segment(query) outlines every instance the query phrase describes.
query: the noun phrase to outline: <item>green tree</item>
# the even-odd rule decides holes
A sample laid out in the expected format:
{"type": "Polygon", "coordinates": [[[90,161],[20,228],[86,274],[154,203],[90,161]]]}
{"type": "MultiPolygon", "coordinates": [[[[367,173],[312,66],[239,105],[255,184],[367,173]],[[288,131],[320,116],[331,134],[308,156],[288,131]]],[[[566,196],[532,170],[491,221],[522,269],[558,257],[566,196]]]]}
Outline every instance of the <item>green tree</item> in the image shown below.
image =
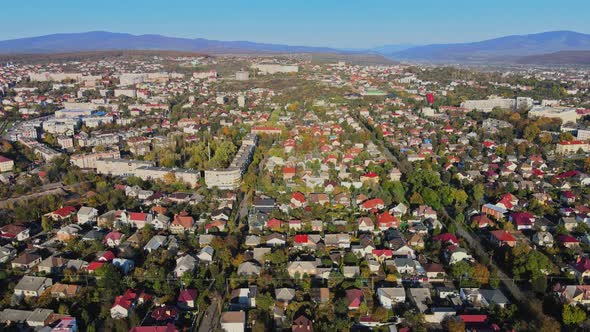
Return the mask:
{"type": "Polygon", "coordinates": [[[564,324],[571,326],[579,325],[581,323],[586,320],[586,314],[584,310],[577,306],[573,305],[565,304],[562,310],[562,317],[564,324]]]}

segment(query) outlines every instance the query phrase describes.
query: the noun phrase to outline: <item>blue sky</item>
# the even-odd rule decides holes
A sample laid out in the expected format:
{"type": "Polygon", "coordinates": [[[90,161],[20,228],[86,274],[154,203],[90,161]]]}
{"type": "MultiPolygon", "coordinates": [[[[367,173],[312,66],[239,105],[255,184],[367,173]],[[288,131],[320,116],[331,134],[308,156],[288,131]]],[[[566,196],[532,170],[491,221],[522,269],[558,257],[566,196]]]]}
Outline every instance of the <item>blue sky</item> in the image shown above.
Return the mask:
{"type": "Polygon", "coordinates": [[[170,36],[227,40],[243,40],[284,44],[357,48],[400,43],[421,44],[475,41],[513,34],[523,34],[557,30],[571,30],[590,34],[590,0],[549,1],[545,0],[403,0],[277,0],[271,1],[263,0],[192,0],[103,0],[99,1],[85,0],[3,0],[0,6],[0,40],[63,32],[78,32],[100,30],[138,34],[152,33],[170,36]]]}

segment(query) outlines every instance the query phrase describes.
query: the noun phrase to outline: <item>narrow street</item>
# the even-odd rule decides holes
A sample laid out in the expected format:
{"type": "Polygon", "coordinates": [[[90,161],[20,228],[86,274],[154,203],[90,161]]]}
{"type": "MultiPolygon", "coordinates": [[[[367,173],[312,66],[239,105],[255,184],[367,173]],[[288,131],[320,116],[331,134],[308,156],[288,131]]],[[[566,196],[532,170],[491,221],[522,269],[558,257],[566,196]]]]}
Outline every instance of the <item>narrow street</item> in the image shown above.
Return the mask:
{"type": "Polygon", "coordinates": [[[221,306],[217,297],[212,299],[211,303],[208,308],[204,311],[202,315],[200,324],[197,330],[199,332],[210,332],[215,330],[220,319],[221,313],[221,306]]]}

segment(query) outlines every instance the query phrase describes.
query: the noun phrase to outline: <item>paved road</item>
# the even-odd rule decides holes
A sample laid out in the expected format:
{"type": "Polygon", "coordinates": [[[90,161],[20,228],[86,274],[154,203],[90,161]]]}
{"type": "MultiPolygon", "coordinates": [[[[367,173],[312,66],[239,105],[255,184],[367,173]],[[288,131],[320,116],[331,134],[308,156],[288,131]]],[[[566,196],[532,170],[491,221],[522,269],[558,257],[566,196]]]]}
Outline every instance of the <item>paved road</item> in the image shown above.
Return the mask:
{"type": "Polygon", "coordinates": [[[202,319],[201,317],[201,322],[197,331],[200,332],[210,332],[215,330],[220,320],[221,312],[221,306],[219,305],[218,298],[216,297],[212,299],[211,304],[203,314],[202,319]]]}
{"type": "MultiPolygon", "coordinates": [[[[494,263],[490,261],[490,265],[495,268],[500,279],[502,283],[511,293],[513,298],[520,302],[523,302],[527,300],[527,297],[510,277],[506,274],[494,263]]],[[[475,237],[469,232],[464,229],[461,225],[458,225],[457,230],[457,234],[462,237],[467,241],[470,246],[480,258],[486,257],[490,256],[488,254],[479,240],[479,238],[475,237]]]]}

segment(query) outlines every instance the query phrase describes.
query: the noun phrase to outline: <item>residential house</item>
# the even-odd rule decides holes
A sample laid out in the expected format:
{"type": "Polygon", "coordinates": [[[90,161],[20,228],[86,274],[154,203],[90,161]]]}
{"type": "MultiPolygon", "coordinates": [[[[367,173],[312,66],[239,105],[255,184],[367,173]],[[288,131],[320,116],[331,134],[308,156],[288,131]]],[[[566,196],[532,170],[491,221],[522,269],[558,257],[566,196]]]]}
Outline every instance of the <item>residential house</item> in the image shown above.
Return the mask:
{"type": "Polygon", "coordinates": [[[287,270],[289,274],[292,278],[302,277],[306,275],[309,276],[315,276],[318,270],[317,269],[319,265],[318,261],[314,260],[315,261],[292,261],[287,264],[287,270]]]}
{"type": "Polygon", "coordinates": [[[0,228],[0,237],[8,239],[13,239],[17,241],[23,241],[27,240],[30,236],[30,229],[27,224],[18,223],[9,224],[5,225],[0,228]]]}
{"type": "Polygon", "coordinates": [[[201,249],[201,250],[197,256],[197,257],[201,263],[202,262],[208,263],[212,262],[214,254],[214,249],[210,246],[208,245],[201,249]]]}
{"type": "Polygon", "coordinates": [[[70,224],[62,227],[56,234],[58,240],[63,242],[67,242],[72,240],[80,236],[80,231],[81,233],[82,229],[79,225],[75,224],[70,224]]]}
{"type": "Polygon", "coordinates": [[[176,277],[181,277],[185,272],[192,273],[196,267],[197,263],[197,259],[188,254],[186,255],[176,259],[176,266],[174,270],[174,273],[176,277]]]}
{"type": "Polygon", "coordinates": [[[432,301],[430,290],[426,288],[409,288],[409,297],[416,307],[420,313],[424,313],[428,309],[430,304],[432,301]]]}
{"type": "Polygon", "coordinates": [[[140,305],[148,301],[152,297],[141,291],[131,289],[127,289],[124,294],[116,297],[114,303],[111,307],[110,312],[112,319],[120,319],[127,318],[133,309],[138,305],[140,305]]]}
{"type": "Polygon", "coordinates": [[[244,262],[239,265],[237,270],[237,274],[239,275],[252,276],[256,275],[256,276],[260,275],[261,271],[261,267],[256,264],[253,262],[247,261],[249,262],[244,262]]]}
{"type": "Polygon", "coordinates": [[[198,298],[198,291],[195,289],[184,289],[179,292],[179,295],[177,299],[177,305],[182,309],[187,310],[191,310],[195,309],[197,304],[196,302],[198,298]]]}
{"type": "Polygon", "coordinates": [[[53,298],[62,299],[72,298],[78,295],[82,288],[82,286],[70,284],[55,283],[51,288],[51,295],[53,298]]]}
{"type": "Polygon", "coordinates": [[[117,231],[111,231],[113,232],[109,232],[104,238],[103,241],[107,246],[112,248],[116,247],[120,245],[123,238],[124,234],[117,231]]]}
{"type": "Polygon", "coordinates": [[[128,274],[133,270],[135,266],[135,262],[133,260],[122,258],[116,258],[112,260],[112,265],[116,267],[124,273],[122,274],[128,274]]]}
{"type": "Polygon", "coordinates": [[[497,230],[489,232],[491,236],[490,240],[498,247],[502,247],[505,246],[514,247],[516,244],[516,240],[512,234],[507,231],[503,230],[497,230]]]}
{"type": "Polygon", "coordinates": [[[172,234],[182,234],[186,232],[194,232],[194,220],[192,216],[189,216],[186,212],[182,212],[179,214],[175,214],[172,222],[169,229],[172,234]]]}
{"type": "Polygon", "coordinates": [[[98,210],[94,208],[90,207],[83,206],[78,210],[77,215],[77,223],[80,224],[92,224],[96,222],[98,217],[98,210]]]}
{"type": "Polygon", "coordinates": [[[406,290],[402,287],[382,287],[377,289],[377,295],[382,306],[387,309],[391,309],[395,304],[402,303],[406,302],[406,290]]]}
{"type": "Polygon", "coordinates": [[[246,328],[246,315],[244,311],[229,311],[227,312],[223,312],[220,319],[221,327],[225,332],[244,332],[246,328]]]}
{"type": "Polygon", "coordinates": [[[76,208],[72,206],[65,206],[56,210],[45,215],[55,221],[62,221],[76,214],[76,208]]]}
{"type": "Polygon", "coordinates": [[[128,218],[128,223],[133,227],[138,228],[136,229],[141,229],[147,225],[147,224],[151,224],[153,219],[153,215],[148,213],[138,212],[130,212],[128,218]]]}
{"type": "Polygon", "coordinates": [[[294,319],[291,328],[291,332],[314,332],[313,323],[310,319],[303,315],[300,315],[300,316],[294,319]]]}
{"type": "Polygon", "coordinates": [[[360,306],[364,301],[364,294],[362,290],[353,288],[354,289],[350,289],[346,290],[346,297],[348,304],[348,309],[351,310],[356,310],[360,308],[360,306]]]}
{"type": "Polygon", "coordinates": [[[235,289],[231,292],[230,299],[230,305],[232,308],[245,309],[256,308],[256,298],[258,294],[258,290],[256,285],[252,285],[246,288],[241,288],[235,289]]]}
{"type": "Polygon", "coordinates": [[[14,289],[14,293],[16,296],[29,297],[38,297],[53,285],[52,280],[49,278],[32,276],[24,275],[16,285],[14,289]]]}
{"type": "Polygon", "coordinates": [[[544,247],[552,247],[554,243],[553,235],[550,232],[546,231],[539,231],[534,234],[533,233],[532,239],[533,243],[539,246],[544,247]]]}
{"type": "Polygon", "coordinates": [[[21,254],[11,262],[12,269],[13,268],[18,269],[25,270],[29,269],[38,264],[42,261],[42,257],[39,255],[32,253],[24,252],[21,254]]]}

